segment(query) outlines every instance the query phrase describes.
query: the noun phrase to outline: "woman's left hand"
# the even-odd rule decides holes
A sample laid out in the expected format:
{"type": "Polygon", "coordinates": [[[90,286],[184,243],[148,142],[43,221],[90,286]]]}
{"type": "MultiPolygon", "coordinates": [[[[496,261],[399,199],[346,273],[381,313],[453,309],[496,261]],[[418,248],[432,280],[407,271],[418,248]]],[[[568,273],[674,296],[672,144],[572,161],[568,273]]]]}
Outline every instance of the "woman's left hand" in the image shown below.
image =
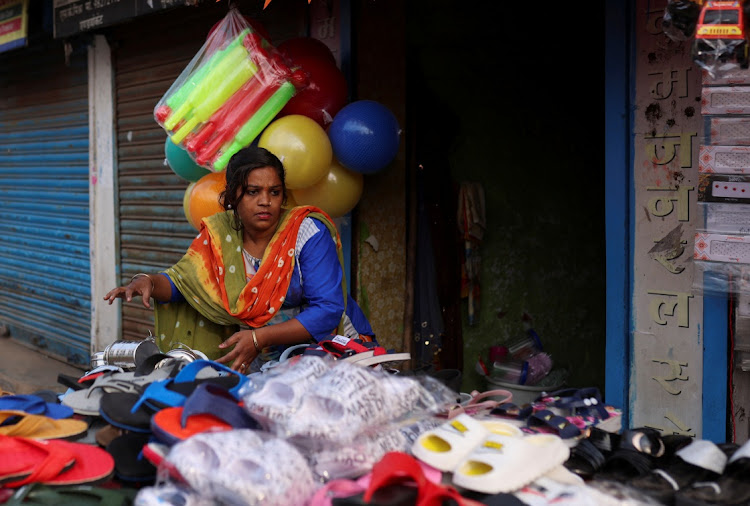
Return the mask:
{"type": "Polygon", "coordinates": [[[231,369],[235,370],[241,373],[245,373],[254,359],[258,356],[253,341],[251,331],[247,330],[242,330],[234,334],[218,346],[223,349],[234,346],[234,348],[226,354],[216,360],[217,362],[225,364],[232,362],[231,369]]]}

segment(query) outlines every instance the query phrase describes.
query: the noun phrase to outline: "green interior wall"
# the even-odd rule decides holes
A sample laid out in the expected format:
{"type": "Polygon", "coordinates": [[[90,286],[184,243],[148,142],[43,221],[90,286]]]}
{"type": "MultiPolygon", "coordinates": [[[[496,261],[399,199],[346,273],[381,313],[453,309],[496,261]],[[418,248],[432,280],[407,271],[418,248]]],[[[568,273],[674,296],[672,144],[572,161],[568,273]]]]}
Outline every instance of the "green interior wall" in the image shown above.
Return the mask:
{"type": "Polygon", "coordinates": [[[450,131],[446,154],[453,182],[470,181],[482,183],[486,197],[487,230],[479,251],[482,258],[480,315],[474,327],[466,324],[466,301],[463,305],[464,391],[484,390],[488,387],[475,369],[478,355],[487,360],[489,347],[518,337],[529,324],[537,331],[556,366],[568,369],[568,386],[598,386],[604,392],[605,302],[604,148],[601,58],[595,48],[586,58],[581,50],[596,42],[582,33],[563,36],[565,21],[557,15],[546,21],[523,22],[536,9],[504,3],[467,4],[458,2],[418,0],[410,3],[409,16],[420,21],[408,24],[407,36],[414,55],[410,64],[419,66],[424,94],[435,98],[436,116],[447,119],[439,126],[450,131]],[[529,40],[531,28],[550,44],[541,52],[529,40]]]}

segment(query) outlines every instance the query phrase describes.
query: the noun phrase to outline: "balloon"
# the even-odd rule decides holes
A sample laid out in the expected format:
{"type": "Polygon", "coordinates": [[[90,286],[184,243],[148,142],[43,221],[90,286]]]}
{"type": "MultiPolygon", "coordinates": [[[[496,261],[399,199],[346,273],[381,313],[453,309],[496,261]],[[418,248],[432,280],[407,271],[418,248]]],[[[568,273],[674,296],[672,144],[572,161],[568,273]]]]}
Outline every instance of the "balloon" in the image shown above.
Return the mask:
{"type": "Polygon", "coordinates": [[[282,205],[282,208],[287,209],[289,209],[295,207],[299,205],[289,189],[287,193],[286,203],[282,205]]]}
{"type": "Polygon", "coordinates": [[[293,191],[294,199],[301,205],[312,205],[320,208],[334,218],[341,217],[353,209],[358,202],[363,192],[364,176],[357,172],[351,171],[342,166],[338,161],[334,159],[326,176],[312,186],[293,191]]]}
{"type": "Polygon", "coordinates": [[[185,191],[183,199],[183,210],[186,220],[193,228],[197,228],[191,219],[189,208],[190,200],[191,193],[197,182],[191,182],[188,186],[185,191]]]}
{"type": "Polygon", "coordinates": [[[312,37],[297,37],[286,40],[277,46],[277,50],[286,58],[294,62],[297,57],[315,59],[327,61],[333,65],[337,65],[335,57],[330,48],[323,42],[312,37]]]}
{"type": "Polygon", "coordinates": [[[168,164],[175,174],[188,181],[195,182],[211,171],[197,164],[183,147],[174,143],[168,136],[165,142],[165,154],[168,164]]]}
{"type": "Polygon", "coordinates": [[[189,196],[189,206],[190,222],[196,230],[200,230],[200,226],[202,218],[224,211],[224,209],[219,202],[219,197],[226,185],[226,174],[224,170],[220,172],[211,172],[198,180],[192,190],[189,196]]]}
{"type": "Polygon", "coordinates": [[[390,163],[396,156],[400,141],[400,130],[397,120],[391,111],[380,103],[370,100],[359,100],[351,103],[344,107],[336,116],[328,129],[328,133],[335,156],[344,166],[354,171],[366,174],[378,172],[390,163]]]}
{"type": "Polygon", "coordinates": [[[286,188],[291,189],[297,189],[310,186],[325,176],[332,161],[332,151],[331,144],[325,131],[313,120],[303,115],[290,115],[275,120],[267,126],[260,138],[258,146],[266,149],[278,157],[284,165],[286,188]]]}
{"type": "Polygon", "coordinates": [[[345,76],[336,65],[324,60],[308,56],[301,56],[292,60],[293,64],[301,66],[302,70],[309,74],[309,84],[290,99],[280,112],[279,116],[298,114],[311,118],[324,127],[331,123],[336,114],[345,106],[348,100],[348,86],[345,76]]]}

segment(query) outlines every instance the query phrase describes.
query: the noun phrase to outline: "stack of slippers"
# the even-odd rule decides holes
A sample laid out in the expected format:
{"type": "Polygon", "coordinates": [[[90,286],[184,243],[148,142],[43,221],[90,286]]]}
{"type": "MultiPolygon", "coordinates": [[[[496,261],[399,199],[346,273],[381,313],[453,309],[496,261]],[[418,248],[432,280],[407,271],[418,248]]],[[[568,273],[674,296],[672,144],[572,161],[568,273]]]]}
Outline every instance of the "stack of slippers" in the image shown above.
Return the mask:
{"type": "Polygon", "coordinates": [[[399,353],[394,350],[388,350],[374,342],[366,342],[357,338],[350,338],[336,334],[333,338],[320,341],[316,345],[312,345],[305,349],[303,355],[324,356],[331,356],[337,360],[355,363],[362,366],[369,366],[391,362],[409,360],[412,356],[408,353],[399,353]]]}
{"type": "Polygon", "coordinates": [[[674,505],[679,506],[705,506],[718,504],[727,505],[745,505],[750,503],[750,487],[748,487],[748,476],[750,476],[750,442],[746,442],[740,446],[729,442],[717,446],[729,457],[723,470],[714,478],[701,481],[696,481],[677,491],[674,496],[674,505]]]}
{"type": "Polygon", "coordinates": [[[99,414],[110,424],[132,432],[151,433],[151,419],[155,413],[164,408],[182,406],[189,395],[202,383],[211,383],[228,388],[235,394],[247,381],[247,377],[242,375],[219,363],[206,360],[197,360],[181,368],[176,374],[144,384],[143,387],[133,392],[124,392],[120,391],[106,392],[100,397],[99,414]]]}
{"type": "Polygon", "coordinates": [[[107,452],[95,446],[62,440],[38,440],[22,437],[0,436],[0,486],[4,488],[16,488],[27,484],[36,483],[56,486],[69,485],[95,484],[107,481],[114,473],[114,458],[107,452]]]}
{"type": "Polygon", "coordinates": [[[721,475],[725,468],[728,459],[727,448],[722,449],[719,445],[707,440],[695,440],[676,451],[670,460],[664,465],[654,469],[650,472],[629,481],[628,485],[644,492],[653,497],[663,504],[674,504],[676,494],[686,489],[691,485],[697,483],[715,482],[721,475]]]}
{"type": "MultiPolygon", "coordinates": [[[[233,427],[213,415],[219,412],[233,422],[240,419],[240,413],[229,414],[223,401],[228,402],[226,396],[232,397],[236,410],[245,413],[238,404],[234,393],[246,382],[247,378],[218,363],[205,360],[198,360],[182,367],[176,374],[169,373],[167,377],[149,382],[132,392],[114,391],[103,391],[99,401],[99,414],[108,424],[97,432],[97,441],[115,460],[115,476],[122,481],[149,484],[155,480],[157,468],[144,452],[148,444],[161,441],[157,435],[171,443],[203,430],[214,430],[233,427]],[[187,414],[183,417],[183,406],[192,398],[187,414]]],[[[246,420],[244,426],[251,424],[254,420],[246,420]]]]}

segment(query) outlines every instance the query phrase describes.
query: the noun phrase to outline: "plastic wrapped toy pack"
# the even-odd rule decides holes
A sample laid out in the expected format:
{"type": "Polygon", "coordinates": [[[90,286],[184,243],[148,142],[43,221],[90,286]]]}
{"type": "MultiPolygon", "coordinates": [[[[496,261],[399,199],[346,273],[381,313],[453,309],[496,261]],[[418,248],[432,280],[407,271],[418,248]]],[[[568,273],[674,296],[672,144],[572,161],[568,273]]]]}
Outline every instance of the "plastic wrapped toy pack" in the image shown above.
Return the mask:
{"type": "Polygon", "coordinates": [[[154,111],[155,120],[168,134],[171,141],[185,149],[197,164],[216,172],[223,170],[232,155],[253,141],[297,92],[307,86],[308,76],[301,68],[294,68],[287,59],[252,27],[236,8],[230,8],[227,14],[210,34],[203,46],[156,105],[154,111]]]}

